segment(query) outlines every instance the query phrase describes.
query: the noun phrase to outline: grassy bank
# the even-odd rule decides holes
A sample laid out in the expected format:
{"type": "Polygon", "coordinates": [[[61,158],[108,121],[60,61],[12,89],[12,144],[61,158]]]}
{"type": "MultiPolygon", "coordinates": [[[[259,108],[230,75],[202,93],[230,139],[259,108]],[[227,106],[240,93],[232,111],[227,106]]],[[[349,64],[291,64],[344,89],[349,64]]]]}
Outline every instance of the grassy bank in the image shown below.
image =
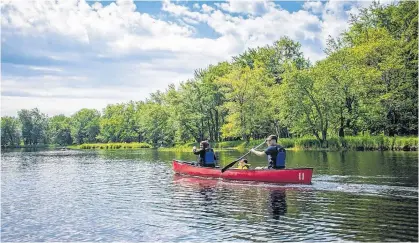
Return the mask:
{"type": "MultiPolygon", "coordinates": [[[[355,150],[359,151],[368,150],[389,150],[412,151],[417,151],[418,147],[418,137],[398,137],[376,136],[348,136],[343,138],[333,137],[327,140],[324,147],[321,146],[318,140],[313,137],[293,138],[282,138],[277,142],[285,148],[296,150],[328,150],[332,151],[337,150],[355,150]]],[[[213,148],[219,150],[233,149],[240,150],[248,149],[258,145],[264,141],[262,140],[253,140],[248,143],[244,141],[228,141],[215,143],[211,143],[213,148]]],[[[162,150],[175,151],[190,151],[193,146],[199,147],[199,143],[186,143],[188,144],[177,145],[170,148],[158,148],[162,150]]]]}
{"type": "MultiPolygon", "coordinates": [[[[328,150],[332,151],[341,150],[355,150],[359,151],[368,150],[389,150],[412,151],[417,151],[418,147],[418,137],[398,137],[376,136],[348,136],[343,138],[335,137],[329,138],[322,148],[320,144],[314,137],[292,138],[282,138],[277,142],[285,148],[296,150],[328,150]]],[[[129,149],[152,148],[152,145],[145,143],[96,143],[94,144],[87,144],[67,146],[68,148],[79,149],[129,149]]],[[[263,140],[252,140],[248,142],[242,141],[228,141],[211,143],[213,148],[219,151],[226,150],[245,150],[256,146],[263,142],[263,140]]],[[[199,147],[199,143],[188,143],[184,144],[178,144],[173,147],[157,148],[162,151],[169,151],[190,152],[193,146],[199,147]]]]}
{"type": "MultiPolygon", "coordinates": [[[[376,136],[348,136],[343,138],[331,138],[327,140],[326,147],[325,149],[332,150],[389,150],[412,151],[417,151],[418,147],[418,137],[398,137],[376,136]]],[[[297,149],[301,149],[305,150],[310,149],[322,149],[319,142],[313,138],[299,138],[295,140],[295,146],[297,149]]]]}
{"type": "Polygon", "coordinates": [[[87,144],[75,145],[67,146],[68,148],[75,149],[133,149],[148,148],[152,148],[151,144],[134,142],[135,143],[95,143],[87,144]]]}
{"type": "Polygon", "coordinates": [[[61,148],[66,146],[64,146],[53,144],[45,144],[29,145],[25,145],[21,144],[23,145],[12,145],[14,146],[9,145],[3,146],[2,144],[1,148],[8,149],[18,149],[22,148],[27,149],[46,148],[61,148]]]}

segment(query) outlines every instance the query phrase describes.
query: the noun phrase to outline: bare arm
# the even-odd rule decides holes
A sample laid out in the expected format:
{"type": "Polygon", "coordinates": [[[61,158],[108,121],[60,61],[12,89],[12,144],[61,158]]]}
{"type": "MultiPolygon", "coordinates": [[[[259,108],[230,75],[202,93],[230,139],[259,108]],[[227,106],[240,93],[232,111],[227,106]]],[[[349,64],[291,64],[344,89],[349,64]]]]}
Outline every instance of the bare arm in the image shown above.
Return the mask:
{"type": "Polygon", "coordinates": [[[199,155],[201,153],[202,149],[197,150],[195,146],[193,148],[193,152],[195,155],[199,155]]]}
{"type": "Polygon", "coordinates": [[[261,156],[267,155],[264,153],[266,152],[261,151],[257,151],[253,149],[250,151],[256,155],[261,156]]]}

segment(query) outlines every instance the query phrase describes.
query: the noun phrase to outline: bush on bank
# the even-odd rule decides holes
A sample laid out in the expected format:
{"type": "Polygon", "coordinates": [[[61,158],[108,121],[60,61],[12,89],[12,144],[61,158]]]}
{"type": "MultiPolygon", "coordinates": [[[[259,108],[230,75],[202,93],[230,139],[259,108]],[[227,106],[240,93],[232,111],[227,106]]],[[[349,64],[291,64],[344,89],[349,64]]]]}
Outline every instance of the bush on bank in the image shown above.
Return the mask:
{"type": "MultiPolygon", "coordinates": [[[[418,147],[418,137],[399,137],[377,136],[348,136],[344,137],[331,137],[324,143],[324,147],[322,147],[317,139],[313,137],[289,138],[280,138],[278,142],[281,145],[286,148],[294,148],[298,150],[355,150],[359,151],[368,150],[389,150],[412,151],[417,151],[418,147]]],[[[93,144],[85,144],[74,146],[69,146],[70,148],[87,149],[128,149],[153,148],[152,145],[145,143],[97,143],[93,144]]],[[[263,142],[262,138],[261,140],[252,140],[248,142],[244,141],[234,141],[210,142],[213,149],[246,149],[254,147],[263,142]]],[[[173,147],[163,148],[158,148],[162,150],[181,151],[190,151],[193,146],[199,147],[199,143],[190,142],[185,144],[178,144],[173,147]]]]}

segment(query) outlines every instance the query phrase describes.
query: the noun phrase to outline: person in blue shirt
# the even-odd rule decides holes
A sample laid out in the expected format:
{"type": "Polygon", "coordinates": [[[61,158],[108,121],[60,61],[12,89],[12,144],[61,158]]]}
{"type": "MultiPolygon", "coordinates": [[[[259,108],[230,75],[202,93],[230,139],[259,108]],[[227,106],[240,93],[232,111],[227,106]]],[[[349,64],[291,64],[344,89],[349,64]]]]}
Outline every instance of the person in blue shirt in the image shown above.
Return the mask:
{"type": "Polygon", "coordinates": [[[255,149],[251,149],[251,152],[259,156],[266,156],[267,154],[268,164],[268,169],[284,169],[285,167],[285,149],[281,146],[277,144],[277,136],[273,135],[270,135],[267,139],[267,143],[268,147],[265,151],[261,152],[262,151],[256,151],[255,149]]]}
{"type": "Polygon", "coordinates": [[[194,145],[193,150],[193,152],[195,155],[199,155],[198,163],[200,166],[209,167],[215,167],[217,158],[216,157],[214,151],[211,147],[209,143],[207,141],[203,141],[200,143],[200,147],[198,151],[194,145]]]}

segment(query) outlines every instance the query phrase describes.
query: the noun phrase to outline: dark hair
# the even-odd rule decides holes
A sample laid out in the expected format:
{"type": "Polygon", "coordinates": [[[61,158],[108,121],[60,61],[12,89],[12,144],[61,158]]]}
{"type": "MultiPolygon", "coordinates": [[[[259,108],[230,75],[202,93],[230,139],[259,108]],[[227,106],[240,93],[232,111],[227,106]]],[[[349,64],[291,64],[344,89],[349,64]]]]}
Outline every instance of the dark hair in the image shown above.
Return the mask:
{"type": "Polygon", "coordinates": [[[275,135],[271,135],[266,139],[269,140],[273,140],[277,141],[277,136],[275,135]]]}
{"type": "Polygon", "coordinates": [[[246,159],[241,160],[245,163],[248,163],[248,160],[246,159]]]}
{"type": "Polygon", "coordinates": [[[201,141],[200,144],[200,146],[201,144],[204,149],[209,147],[209,143],[206,141],[201,141]]]}

